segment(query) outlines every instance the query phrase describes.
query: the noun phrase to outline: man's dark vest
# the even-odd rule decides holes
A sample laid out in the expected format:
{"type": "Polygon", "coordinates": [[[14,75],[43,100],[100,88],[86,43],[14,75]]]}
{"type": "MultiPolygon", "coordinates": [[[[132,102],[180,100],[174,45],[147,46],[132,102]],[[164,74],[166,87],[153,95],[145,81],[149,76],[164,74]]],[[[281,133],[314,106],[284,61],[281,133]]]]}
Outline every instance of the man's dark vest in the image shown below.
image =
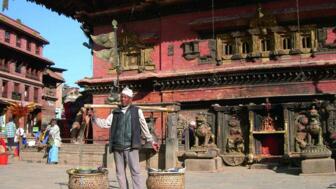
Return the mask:
{"type": "Polygon", "coordinates": [[[124,148],[131,147],[133,149],[139,149],[141,146],[141,128],[140,124],[138,111],[138,107],[131,105],[130,106],[125,114],[122,112],[121,108],[118,108],[113,111],[113,117],[112,124],[110,129],[109,148],[109,152],[111,153],[115,150],[123,150],[119,148],[124,148]],[[126,125],[122,125],[119,123],[123,122],[126,124],[130,124],[131,128],[130,130],[131,132],[131,136],[130,147],[127,142],[124,144],[127,145],[122,147],[120,146],[114,146],[113,143],[117,141],[123,141],[123,139],[119,138],[124,136],[116,136],[116,130],[118,127],[125,126],[126,128],[126,125]],[[129,116],[125,115],[130,115],[130,118],[129,116]]]}

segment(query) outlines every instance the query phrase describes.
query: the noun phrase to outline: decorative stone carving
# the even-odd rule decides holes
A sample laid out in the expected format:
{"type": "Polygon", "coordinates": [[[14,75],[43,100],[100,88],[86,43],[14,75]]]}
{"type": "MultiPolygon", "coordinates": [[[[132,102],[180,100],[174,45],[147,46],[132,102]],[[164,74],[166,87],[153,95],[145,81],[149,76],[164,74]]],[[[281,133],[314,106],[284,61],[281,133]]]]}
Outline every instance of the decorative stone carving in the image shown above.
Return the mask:
{"type": "Polygon", "coordinates": [[[274,131],[276,130],[275,126],[275,122],[273,118],[270,115],[269,113],[262,121],[261,127],[262,125],[262,131],[274,131]]]}
{"type": "Polygon", "coordinates": [[[207,123],[207,118],[205,114],[199,114],[196,118],[196,122],[195,141],[195,147],[203,146],[206,147],[210,145],[214,146],[215,137],[211,130],[211,128],[208,122],[207,123]]]}
{"type": "Polygon", "coordinates": [[[240,125],[240,121],[238,120],[236,116],[232,116],[232,117],[229,121],[228,126],[229,124],[229,135],[227,141],[227,145],[226,149],[227,153],[244,153],[244,141],[240,125]]]}
{"type": "Polygon", "coordinates": [[[322,129],[321,127],[320,116],[318,112],[315,108],[314,105],[313,107],[310,111],[310,119],[309,124],[307,128],[308,134],[309,132],[308,139],[308,144],[317,145],[321,146],[322,145],[323,145],[322,129]]]}
{"type": "Polygon", "coordinates": [[[295,121],[295,126],[297,130],[295,140],[295,151],[300,152],[307,147],[307,129],[309,121],[307,116],[303,114],[299,114],[301,115],[298,115],[295,121]]]}
{"type": "Polygon", "coordinates": [[[320,116],[318,112],[314,105],[308,112],[298,115],[296,119],[296,127],[297,131],[295,139],[295,149],[297,152],[301,152],[301,156],[305,158],[326,158],[331,156],[331,151],[323,144],[322,129],[320,120],[320,116]]]}
{"type": "Polygon", "coordinates": [[[177,124],[176,128],[177,126],[177,137],[179,141],[179,144],[182,144],[183,140],[182,142],[183,138],[183,134],[184,130],[188,128],[188,123],[187,119],[183,117],[183,116],[179,114],[178,117],[177,124]]]}

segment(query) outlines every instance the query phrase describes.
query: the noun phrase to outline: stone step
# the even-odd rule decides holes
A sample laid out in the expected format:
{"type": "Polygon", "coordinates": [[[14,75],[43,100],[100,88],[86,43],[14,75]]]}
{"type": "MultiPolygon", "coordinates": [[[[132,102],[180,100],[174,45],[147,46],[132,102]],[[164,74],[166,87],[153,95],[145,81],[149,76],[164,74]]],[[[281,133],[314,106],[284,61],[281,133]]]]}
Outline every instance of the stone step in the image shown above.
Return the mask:
{"type": "Polygon", "coordinates": [[[76,144],[62,143],[62,147],[61,145],[62,148],[71,149],[76,149],[82,147],[85,149],[98,149],[102,148],[104,149],[106,145],[104,144],[76,144]]]}
{"type": "Polygon", "coordinates": [[[96,152],[101,153],[105,153],[106,147],[106,145],[104,144],[62,144],[61,149],[60,147],[60,152],[70,152],[68,153],[75,152],[86,152],[91,153],[96,152]]]}

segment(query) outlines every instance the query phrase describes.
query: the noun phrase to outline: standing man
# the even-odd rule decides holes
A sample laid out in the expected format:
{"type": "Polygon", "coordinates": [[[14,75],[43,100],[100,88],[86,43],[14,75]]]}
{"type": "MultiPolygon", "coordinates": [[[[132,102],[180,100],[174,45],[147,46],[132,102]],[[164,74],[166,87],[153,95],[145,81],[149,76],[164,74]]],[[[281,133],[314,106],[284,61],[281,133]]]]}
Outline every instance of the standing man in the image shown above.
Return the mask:
{"type": "Polygon", "coordinates": [[[110,128],[109,137],[109,149],[110,153],[114,152],[114,162],[115,160],[117,178],[119,183],[120,189],[128,189],[129,187],[127,182],[126,173],[126,165],[128,164],[131,173],[133,184],[133,189],[142,189],[142,183],[140,171],[139,154],[139,149],[141,146],[141,135],[145,136],[147,142],[151,142],[152,146],[155,151],[159,150],[158,144],[154,141],[152,136],[150,133],[143,114],[143,111],[136,106],[132,105],[133,91],[127,87],[122,90],[120,95],[121,105],[117,108],[105,119],[96,118],[93,114],[92,121],[102,128],[110,128]]]}
{"type": "Polygon", "coordinates": [[[14,138],[16,133],[16,126],[14,122],[14,117],[10,117],[12,118],[9,118],[9,122],[6,125],[6,129],[7,143],[8,149],[10,152],[11,153],[13,152],[12,147],[15,146],[14,138]]]}

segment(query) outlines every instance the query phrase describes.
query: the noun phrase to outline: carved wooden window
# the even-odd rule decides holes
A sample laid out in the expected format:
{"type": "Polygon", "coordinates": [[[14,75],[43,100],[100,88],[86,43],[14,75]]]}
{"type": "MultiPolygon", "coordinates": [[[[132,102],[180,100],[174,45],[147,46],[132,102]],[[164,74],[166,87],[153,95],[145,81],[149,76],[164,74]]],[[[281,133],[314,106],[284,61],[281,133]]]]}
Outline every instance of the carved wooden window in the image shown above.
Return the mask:
{"type": "Polygon", "coordinates": [[[17,35],[16,38],[16,45],[17,47],[21,47],[21,37],[17,35]]]}
{"type": "Polygon", "coordinates": [[[311,37],[308,35],[303,35],[301,38],[301,42],[302,48],[311,48],[312,46],[311,44],[312,40],[311,42],[311,37]]]}
{"type": "Polygon", "coordinates": [[[25,84],[24,98],[25,101],[29,101],[29,95],[30,87],[26,85],[25,84]]]}
{"type": "Polygon", "coordinates": [[[223,43],[223,54],[226,55],[232,55],[233,53],[233,44],[231,43],[223,43]]]}
{"type": "Polygon", "coordinates": [[[282,49],[285,50],[292,49],[292,42],[291,37],[286,36],[282,38],[282,49]]]}
{"type": "Polygon", "coordinates": [[[125,52],[121,53],[121,59],[122,65],[124,69],[136,69],[140,63],[140,52],[136,51],[133,51],[129,52],[125,52]]]}
{"type": "Polygon", "coordinates": [[[31,51],[31,42],[27,40],[26,45],[26,50],[31,51]]]}
{"type": "Polygon", "coordinates": [[[0,70],[3,71],[4,71],[8,72],[9,70],[9,63],[8,59],[4,58],[1,58],[0,61],[0,70]]]}
{"type": "Polygon", "coordinates": [[[40,46],[36,45],[35,50],[35,54],[38,55],[40,54],[40,46]]]}
{"type": "Polygon", "coordinates": [[[34,91],[33,98],[34,102],[38,102],[39,98],[39,94],[38,96],[39,92],[39,89],[36,87],[34,87],[34,91]]]}
{"type": "Polygon", "coordinates": [[[8,81],[4,80],[3,79],[1,88],[2,96],[3,97],[7,98],[8,85],[8,81]]]}
{"type": "Polygon", "coordinates": [[[145,49],[140,49],[127,52],[120,52],[120,62],[123,70],[137,70],[141,72],[141,71],[148,70],[153,70],[155,67],[153,63],[152,64],[151,54],[153,50],[153,48],[147,48],[145,49]]]}
{"type": "Polygon", "coordinates": [[[302,54],[302,53],[306,54],[311,53],[311,49],[317,48],[319,42],[317,38],[316,30],[316,26],[310,25],[306,25],[301,27],[301,32],[299,33],[296,26],[281,26],[273,27],[269,29],[265,33],[261,33],[258,29],[249,29],[248,32],[237,31],[235,32],[229,32],[217,35],[217,59],[225,61],[226,60],[235,60],[247,58],[249,59],[252,58],[273,58],[277,56],[288,55],[302,54]]]}
{"type": "Polygon", "coordinates": [[[246,54],[251,52],[251,47],[249,42],[245,41],[243,42],[242,43],[242,47],[241,45],[242,51],[243,52],[241,53],[246,54]]]}
{"type": "Polygon", "coordinates": [[[15,100],[21,100],[21,96],[22,98],[20,91],[20,83],[14,83],[14,91],[12,93],[12,99],[15,100]]]}
{"type": "Polygon", "coordinates": [[[218,58],[223,60],[227,60],[231,59],[236,52],[236,45],[234,37],[233,37],[229,34],[219,34],[217,37],[217,54],[218,58]]]}
{"type": "Polygon", "coordinates": [[[191,60],[196,58],[199,57],[200,52],[199,51],[199,42],[197,41],[193,41],[191,42],[186,42],[182,44],[183,52],[183,57],[188,60],[191,60]]]}
{"type": "Polygon", "coordinates": [[[9,31],[5,31],[5,42],[10,43],[10,32],[9,31]]]}
{"type": "Polygon", "coordinates": [[[269,39],[262,39],[261,42],[261,49],[263,52],[268,51],[272,50],[271,49],[271,40],[269,39]]]}
{"type": "Polygon", "coordinates": [[[21,73],[22,62],[21,64],[21,62],[16,62],[15,65],[15,72],[17,73],[21,73]]]}

